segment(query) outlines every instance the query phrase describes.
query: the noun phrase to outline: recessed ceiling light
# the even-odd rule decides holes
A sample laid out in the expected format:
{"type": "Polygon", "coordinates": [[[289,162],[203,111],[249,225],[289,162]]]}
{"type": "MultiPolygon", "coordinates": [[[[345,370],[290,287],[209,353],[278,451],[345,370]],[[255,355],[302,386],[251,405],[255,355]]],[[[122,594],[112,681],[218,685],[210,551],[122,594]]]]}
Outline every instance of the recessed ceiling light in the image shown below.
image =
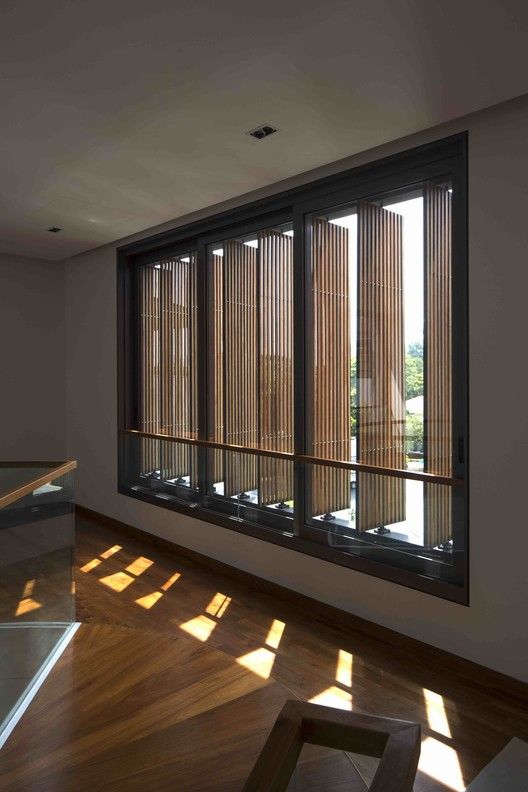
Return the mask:
{"type": "Polygon", "coordinates": [[[251,136],[258,140],[264,139],[266,137],[278,131],[277,128],[272,127],[270,124],[265,124],[246,133],[251,136]]]}
{"type": "Polygon", "coordinates": [[[51,227],[47,229],[49,233],[50,232],[53,233],[57,233],[61,231],[62,229],[58,227],[51,227]]]}

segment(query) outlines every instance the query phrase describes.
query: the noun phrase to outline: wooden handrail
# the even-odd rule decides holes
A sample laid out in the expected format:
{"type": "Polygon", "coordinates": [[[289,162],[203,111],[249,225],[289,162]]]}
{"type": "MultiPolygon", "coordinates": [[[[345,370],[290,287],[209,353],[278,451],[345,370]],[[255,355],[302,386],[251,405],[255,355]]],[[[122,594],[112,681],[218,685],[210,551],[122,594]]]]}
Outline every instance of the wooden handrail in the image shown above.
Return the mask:
{"type": "Polygon", "coordinates": [[[170,441],[203,448],[223,450],[231,452],[286,460],[299,463],[340,469],[344,469],[417,481],[454,487],[464,486],[464,479],[430,473],[394,468],[388,468],[343,460],[332,460],[301,454],[289,453],[223,443],[207,440],[201,440],[154,433],[150,433],[132,429],[122,429],[120,434],[135,436],[149,439],[170,441]]]}
{"type": "Polygon", "coordinates": [[[288,700],[282,709],[244,787],[242,792],[284,792],[291,778],[304,742],[380,758],[379,764],[370,788],[371,792],[412,792],[420,754],[420,724],[349,712],[319,705],[288,700]]]}
{"type": "Polygon", "coordinates": [[[50,464],[55,466],[52,470],[48,470],[40,475],[0,496],[0,509],[5,507],[13,503],[31,493],[36,489],[72,471],[77,468],[77,462],[73,460],[62,462],[54,462],[50,463],[46,462],[1,462],[0,467],[48,467],[50,464]]]}

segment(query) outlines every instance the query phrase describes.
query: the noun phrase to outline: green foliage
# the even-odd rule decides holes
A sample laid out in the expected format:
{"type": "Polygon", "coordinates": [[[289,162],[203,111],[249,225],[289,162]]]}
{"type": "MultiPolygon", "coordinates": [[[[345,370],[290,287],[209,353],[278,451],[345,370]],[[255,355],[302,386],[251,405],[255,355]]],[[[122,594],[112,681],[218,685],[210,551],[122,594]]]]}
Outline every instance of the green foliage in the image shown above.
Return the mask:
{"type": "Polygon", "coordinates": [[[423,452],[423,416],[407,414],[406,419],[406,448],[407,452],[423,452]]]}
{"type": "Polygon", "coordinates": [[[419,342],[414,342],[408,346],[408,350],[407,353],[409,357],[414,357],[423,359],[423,345],[419,342]]]}
{"type": "Polygon", "coordinates": [[[406,400],[410,399],[423,394],[423,358],[420,358],[407,355],[406,360],[406,365],[405,369],[406,373],[406,400]]]}
{"type": "Polygon", "coordinates": [[[419,343],[414,343],[409,345],[406,360],[406,400],[410,399],[423,394],[423,378],[424,374],[423,367],[423,346],[419,343]]]}
{"type": "MultiPolygon", "coordinates": [[[[422,395],[424,386],[423,353],[423,345],[419,343],[412,343],[408,348],[405,366],[406,384],[406,391],[405,396],[406,400],[422,395]]],[[[356,435],[357,425],[357,360],[353,358],[350,365],[350,427],[352,436],[356,435]]],[[[407,416],[408,435],[416,446],[420,444],[420,448],[411,448],[410,450],[420,450],[423,443],[423,429],[421,416],[407,416]]]]}

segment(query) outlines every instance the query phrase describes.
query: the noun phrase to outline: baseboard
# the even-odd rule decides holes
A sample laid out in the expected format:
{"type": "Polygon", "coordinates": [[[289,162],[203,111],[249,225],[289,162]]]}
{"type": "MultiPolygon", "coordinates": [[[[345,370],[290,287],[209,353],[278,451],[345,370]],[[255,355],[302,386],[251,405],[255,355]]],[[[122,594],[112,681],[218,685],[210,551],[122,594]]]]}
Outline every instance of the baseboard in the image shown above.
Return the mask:
{"type": "Polygon", "coordinates": [[[412,657],[414,661],[418,660],[425,666],[445,671],[462,679],[470,687],[485,688],[488,693],[506,697],[528,705],[528,684],[522,681],[390,629],[262,578],[147,532],[78,504],[75,511],[80,515],[95,520],[127,535],[188,559],[196,563],[260,591],[267,593],[298,608],[304,613],[310,613],[313,618],[341,631],[345,629],[355,631],[412,657]]]}

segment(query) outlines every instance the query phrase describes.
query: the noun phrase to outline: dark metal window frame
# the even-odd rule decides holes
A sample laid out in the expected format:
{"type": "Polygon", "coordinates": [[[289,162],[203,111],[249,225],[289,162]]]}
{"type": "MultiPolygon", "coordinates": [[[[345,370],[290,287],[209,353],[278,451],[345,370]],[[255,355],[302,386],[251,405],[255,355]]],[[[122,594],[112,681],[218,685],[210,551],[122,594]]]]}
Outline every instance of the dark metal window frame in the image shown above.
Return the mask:
{"type": "MultiPolygon", "coordinates": [[[[468,423],[468,294],[467,133],[463,133],[338,174],[118,248],[117,255],[118,341],[118,491],[123,494],[238,531],[257,538],[463,604],[469,605],[469,584],[468,423]],[[198,344],[198,398],[199,440],[208,441],[207,362],[208,310],[207,245],[292,220],[294,231],[294,455],[309,454],[306,444],[310,395],[307,390],[310,357],[309,340],[305,334],[310,244],[306,216],[358,201],[409,189],[414,183],[450,178],[453,188],[452,243],[453,255],[453,434],[458,451],[454,459],[453,477],[464,480],[462,486],[454,489],[454,544],[452,564],[439,566],[437,562],[405,547],[405,553],[373,539],[349,552],[317,543],[304,517],[306,465],[294,460],[295,518],[268,519],[269,528],[251,522],[251,506],[246,520],[237,515],[220,514],[197,504],[158,496],[154,493],[131,488],[124,476],[125,431],[138,426],[137,369],[138,350],[137,331],[136,279],[138,265],[197,251],[199,331],[198,344]]],[[[207,449],[199,449],[202,467],[206,467],[207,449]]]]}

